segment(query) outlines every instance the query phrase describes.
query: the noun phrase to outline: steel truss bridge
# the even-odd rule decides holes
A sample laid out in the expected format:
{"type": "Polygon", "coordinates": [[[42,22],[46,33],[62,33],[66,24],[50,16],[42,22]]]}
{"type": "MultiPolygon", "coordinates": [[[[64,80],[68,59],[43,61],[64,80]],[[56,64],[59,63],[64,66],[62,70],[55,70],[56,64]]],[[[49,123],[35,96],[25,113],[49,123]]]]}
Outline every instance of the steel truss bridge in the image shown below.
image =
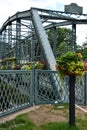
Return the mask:
{"type": "MultiPolygon", "coordinates": [[[[34,8],[29,9],[31,10],[27,10],[22,12],[18,12],[12,16],[7,19],[7,20],[2,26],[0,30],[0,60],[2,60],[6,58],[10,58],[15,57],[16,59],[17,65],[21,65],[22,63],[33,62],[37,61],[38,60],[44,60],[45,63],[48,70],[43,71],[39,70],[35,72],[34,71],[34,70],[27,71],[15,70],[17,71],[11,70],[1,70],[0,73],[0,91],[0,103],[1,101],[0,112],[1,116],[11,112],[16,111],[15,104],[16,104],[17,109],[21,109],[31,105],[36,102],[36,104],[41,104],[43,100],[43,103],[52,103],[59,100],[64,101],[68,100],[68,80],[66,77],[66,81],[64,85],[64,91],[62,91],[62,86],[58,78],[57,72],[55,71],[56,59],[55,60],[56,54],[56,50],[57,34],[56,36],[57,27],[62,26],[66,26],[71,25],[72,27],[72,42],[71,47],[73,52],[76,48],[76,25],[79,24],[87,24],[87,14],[77,13],[76,13],[72,11],[73,13],[65,11],[65,12],[44,9],[34,8]],[[47,35],[47,32],[51,27],[53,31],[53,40],[52,45],[51,45],[47,35]],[[2,97],[4,96],[5,98],[2,97]]],[[[77,82],[76,85],[76,100],[86,105],[87,105],[87,73],[83,79],[82,78],[79,88],[77,82]]]]}
{"type": "Polygon", "coordinates": [[[0,55],[0,59],[2,59],[10,57],[16,57],[17,61],[17,64],[21,64],[22,62],[26,62],[35,61],[39,59],[44,59],[45,62],[48,69],[53,70],[55,70],[55,66],[56,62],[55,58],[56,52],[56,28],[60,26],[65,26],[72,25],[72,47],[71,45],[72,51],[76,49],[76,25],[79,24],[87,24],[87,14],[81,14],[65,12],[58,11],[52,10],[43,9],[35,8],[30,8],[32,9],[21,12],[18,12],[12,16],[7,19],[7,20],[2,26],[0,30],[0,40],[1,44],[0,55]],[[51,49],[50,43],[47,36],[47,30],[51,29],[49,28],[53,28],[53,34],[54,34],[52,46],[54,47],[52,48],[51,49]]]}

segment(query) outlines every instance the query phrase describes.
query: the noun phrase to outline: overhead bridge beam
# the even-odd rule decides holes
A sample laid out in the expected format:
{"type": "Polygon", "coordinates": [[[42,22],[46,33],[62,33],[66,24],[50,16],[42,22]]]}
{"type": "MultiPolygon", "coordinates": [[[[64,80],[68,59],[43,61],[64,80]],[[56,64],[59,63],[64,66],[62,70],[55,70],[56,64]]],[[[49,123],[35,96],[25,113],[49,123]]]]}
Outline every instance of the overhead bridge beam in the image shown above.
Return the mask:
{"type": "MultiPolygon", "coordinates": [[[[45,31],[43,25],[42,27],[42,23],[39,15],[37,10],[35,9],[33,9],[31,10],[33,23],[36,31],[37,36],[39,40],[43,54],[46,65],[48,69],[53,71],[56,70],[56,66],[55,68],[56,64],[56,61],[52,50],[49,42],[45,31]]],[[[53,73],[51,76],[51,81],[53,85],[53,87],[56,91],[56,94],[54,95],[58,96],[58,99],[56,100],[61,100],[61,95],[60,91],[61,93],[60,87],[58,83],[58,75],[56,74],[54,75],[53,73]]]]}
{"type": "Polygon", "coordinates": [[[63,26],[72,25],[72,22],[70,21],[65,21],[57,23],[52,23],[46,26],[45,25],[45,29],[53,28],[59,26],[63,26]]]}
{"type": "Polygon", "coordinates": [[[42,24],[40,17],[37,10],[32,8],[32,11],[31,9],[33,23],[36,31],[37,36],[41,45],[42,51],[44,56],[45,62],[46,60],[46,64],[48,68],[48,69],[53,70],[55,70],[56,61],[53,53],[49,42],[45,31],[42,24]]]}
{"type": "Polygon", "coordinates": [[[24,20],[28,19],[29,20],[31,16],[31,11],[30,10],[26,10],[28,11],[18,12],[12,16],[8,18],[2,26],[0,30],[1,33],[7,25],[10,25],[8,24],[18,19],[26,19],[24,20]]]}
{"type": "Polygon", "coordinates": [[[0,33],[2,33],[2,32],[5,28],[10,23],[18,19],[31,20],[31,10],[33,9],[34,10],[38,10],[39,13],[42,18],[47,19],[52,19],[59,20],[57,19],[62,20],[60,19],[65,20],[67,20],[73,22],[77,24],[87,24],[87,14],[83,14],[79,15],[79,18],[78,15],[76,15],[72,13],[68,13],[59,11],[50,10],[35,8],[31,8],[30,10],[22,11],[23,12],[18,12],[12,16],[7,19],[7,21],[5,21],[5,22],[0,29],[0,33]]]}

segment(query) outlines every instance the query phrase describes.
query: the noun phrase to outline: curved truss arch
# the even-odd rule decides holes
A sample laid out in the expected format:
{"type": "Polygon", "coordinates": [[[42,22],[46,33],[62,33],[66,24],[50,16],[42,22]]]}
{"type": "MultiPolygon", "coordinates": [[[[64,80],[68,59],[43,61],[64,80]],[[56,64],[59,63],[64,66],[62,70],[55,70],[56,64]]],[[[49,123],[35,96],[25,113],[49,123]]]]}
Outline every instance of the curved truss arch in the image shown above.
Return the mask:
{"type": "MultiPolygon", "coordinates": [[[[50,28],[54,28],[54,31],[56,31],[56,27],[59,26],[64,26],[71,25],[72,27],[72,51],[76,50],[75,49],[76,41],[76,25],[79,24],[87,24],[87,15],[85,14],[80,14],[70,13],[52,10],[43,9],[35,8],[30,8],[32,9],[21,12],[18,12],[12,16],[7,19],[7,20],[2,26],[0,30],[0,40],[1,44],[0,51],[0,59],[4,60],[3,59],[5,58],[14,57],[16,58],[16,64],[19,65],[24,64],[22,63],[34,62],[38,60],[44,60],[46,65],[47,69],[52,70],[56,70],[56,62],[54,54],[49,42],[46,32],[46,30],[50,28]]],[[[59,98],[61,98],[61,93],[60,95],[61,89],[60,91],[60,86],[56,81],[58,77],[58,75],[55,76],[53,73],[50,77],[52,82],[57,94],[59,95],[59,98]]],[[[55,38],[53,44],[56,44],[55,38]]]]}
{"type": "Polygon", "coordinates": [[[2,44],[1,55],[2,60],[4,57],[15,56],[17,57],[18,62],[22,60],[21,59],[28,57],[28,60],[33,60],[31,61],[38,59],[39,56],[38,55],[40,54],[42,58],[42,53],[38,53],[40,52],[40,48],[42,48],[42,51],[46,61],[46,63],[49,69],[53,69],[52,64],[56,64],[55,58],[53,53],[49,45],[49,42],[46,36],[44,30],[45,30],[59,26],[63,26],[72,25],[72,36],[73,34],[72,41],[72,52],[75,48],[76,40],[76,25],[79,24],[87,24],[87,14],[79,14],[64,12],[60,11],[43,9],[37,8],[30,8],[32,9],[21,12],[18,12],[12,16],[8,18],[4,24],[2,26],[0,30],[0,34],[1,42],[6,44],[2,44]],[[48,63],[51,59],[49,58],[50,54],[53,62],[48,63]],[[37,24],[40,22],[41,27],[37,24]],[[48,49],[46,48],[49,48],[50,52],[47,52],[48,49]],[[46,42],[46,46],[44,46],[44,42],[46,42]],[[7,44],[8,46],[8,51],[6,48],[7,44]],[[40,45],[36,44],[40,42],[40,45]],[[44,35],[45,35],[44,38],[43,35],[44,35]],[[43,40],[43,41],[41,40],[42,38],[43,40]],[[38,20],[37,18],[38,15],[38,20]],[[26,51],[26,54],[23,53],[25,53],[26,51]],[[36,59],[35,57],[36,55],[36,59]],[[51,67],[50,65],[51,63],[51,67]],[[42,32],[42,35],[41,34],[42,32]],[[27,48],[27,51],[26,50],[27,48]]]}

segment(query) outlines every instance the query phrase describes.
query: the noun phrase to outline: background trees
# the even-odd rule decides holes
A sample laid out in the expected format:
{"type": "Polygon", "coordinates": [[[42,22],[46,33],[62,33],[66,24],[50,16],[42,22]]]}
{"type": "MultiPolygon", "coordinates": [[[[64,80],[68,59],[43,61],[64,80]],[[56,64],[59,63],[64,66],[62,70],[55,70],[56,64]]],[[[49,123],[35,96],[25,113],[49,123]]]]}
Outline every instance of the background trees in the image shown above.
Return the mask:
{"type": "MultiPolygon", "coordinates": [[[[72,30],[70,28],[62,27],[64,28],[60,27],[58,27],[57,26],[56,31],[55,33],[53,29],[49,29],[48,33],[47,31],[48,35],[48,38],[53,49],[53,44],[55,46],[56,43],[56,51],[57,55],[58,55],[65,52],[70,51],[71,51],[72,37],[72,30]]],[[[77,52],[81,52],[83,56],[84,59],[87,59],[87,40],[85,43],[84,42],[82,46],[80,45],[76,45],[76,50],[77,52]]]]}
{"type": "MultiPolygon", "coordinates": [[[[72,33],[71,29],[66,28],[62,28],[58,27],[57,29],[56,27],[56,34],[55,32],[56,37],[55,35],[56,39],[56,50],[58,54],[63,53],[61,52],[66,52],[71,50],[70,46],[72,41],[72,33]]],[[[55,44],[53,40],[54,38],[54,34],[52,29],[51,28],[48,32],[48,36],[50,41],[51,41],[51,47],[53,43],[54,44],[55,44]]]]}

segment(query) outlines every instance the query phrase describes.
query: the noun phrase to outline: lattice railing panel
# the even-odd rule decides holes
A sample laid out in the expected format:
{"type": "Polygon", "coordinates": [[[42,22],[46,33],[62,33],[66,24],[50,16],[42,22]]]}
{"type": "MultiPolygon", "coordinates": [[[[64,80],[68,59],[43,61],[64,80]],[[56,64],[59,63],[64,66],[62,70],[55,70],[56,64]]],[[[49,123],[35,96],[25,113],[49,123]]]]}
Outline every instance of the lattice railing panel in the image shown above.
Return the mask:
{"type": "MultiPolygon", "coordinates": [[[[1,70],[0,73],[0,116],[2,116],[10,113],[21,109],[26,108],[34,104],[52,104],[64,102],[69,102],[69,77],[67,76],[66,75],[64,79],[65,81],[63,84],[59,79],[56,71],[40,70],[23,71],[11,70],[1,70]]],[[[83,76],[79,82],[79,84],[77,79],[76,78],[75,90],[75,94],[76,104],[84,104],[87,100],[87,78],[83,76]]]]}
{"type": "Polygon", "coordinates": [[[59,81],[57,73],[55,71],[51,73],[51,71],[36,71],[35,76],[36,80],[35,78],[35,86],[36,84],[35,90],[36,94],[35,92],[36,98],[35,97],[36,101],[36,102],[41,103],[41,102],[46,103],[56,103],[63,102],[64,98],[64,86],[61,85],[63,84],[59,81]],[[53,76],[55,80],[53,82],[52,76],[53,76]]]}
{"type": "MultiPolygon", "coordinates": [[[[64,79],[65,81],[64,83],[59,80],[58,76],[56,71],[36,71],[35,76],[35,90],[36,94],[35,92],[36,97],[35,98],[37,103],[54,103],[65,102],[69,102],[69,77],[67,76],[66,75],[64,79]],[[55,75],[55,80],[53,83],[52,76],[54,77],[55,75]],[[55,86],[54,82],[56,82],[57,86],[55,86]]],[[[84,76],[79,80],[78,81],[78,77],[76,77],[75,92],[75,96],[76,104],[84,104],[84,87],[87,87],[84,84],[85,81],[84,76]]]]}
{"type": "Polygon", "coordinates": [[[24,71],[26,72],[21,71],[23,72],[19,71],[21,72],[17,71],[0,71],[0,113],[5,112],[3,111],[9,112],[7,111],[12,111],[18,108],[18,109],[24,107],[22,106],[26,107],[25,106],[30,104],[30,88],[31,76],[30,72],[24,71]]]}
{"type": "Polygon", "coordinates": [[[84,87],[86,87],[84,84],[85,80],[84,82],[84,77],[85,76],[81,77],[80,81],[77,76],[75,88],[75,97],[76,103],[82,105],[80,104],[84,104],[84,87]]]}

